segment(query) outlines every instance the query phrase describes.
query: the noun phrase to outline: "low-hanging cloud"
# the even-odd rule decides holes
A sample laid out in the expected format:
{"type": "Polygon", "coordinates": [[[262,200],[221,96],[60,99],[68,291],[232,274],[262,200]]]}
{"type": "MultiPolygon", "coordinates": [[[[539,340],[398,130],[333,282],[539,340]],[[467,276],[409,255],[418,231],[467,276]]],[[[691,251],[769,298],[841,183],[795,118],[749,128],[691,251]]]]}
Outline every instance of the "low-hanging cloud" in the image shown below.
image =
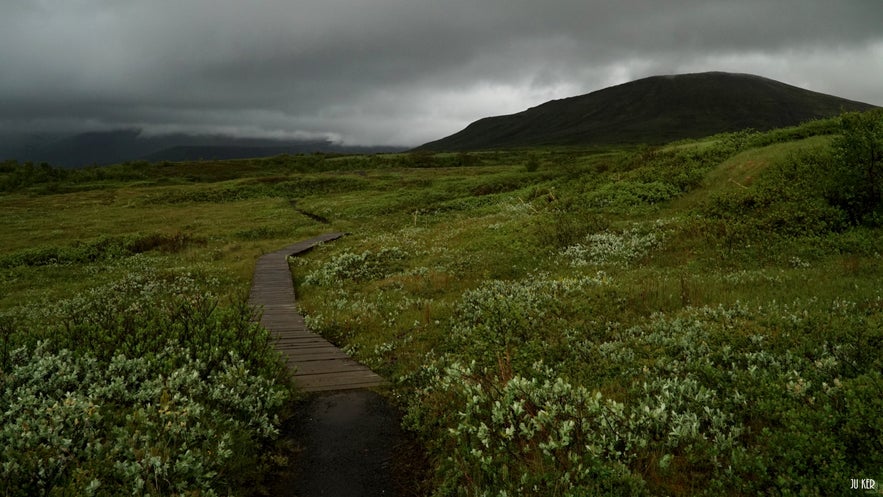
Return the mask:
{"type": "Polygon", "coordinates": [[[138,127],[149,133],[178,132],[217,133],[272,137],[324,137],[351,144],[415,145],[456,131],[479,117],[518,111],[550,99],[576,95],[651,74],[718,70],[754,73],[812,89],[883,105],[883,12],[878,1],[670,1],[634,0],[621,2],[502,0],[432,2],[428,0],[329,0],[236,2],[231,0],[122,0],[0,0],[0,132],[74,131],[138,127]]]}

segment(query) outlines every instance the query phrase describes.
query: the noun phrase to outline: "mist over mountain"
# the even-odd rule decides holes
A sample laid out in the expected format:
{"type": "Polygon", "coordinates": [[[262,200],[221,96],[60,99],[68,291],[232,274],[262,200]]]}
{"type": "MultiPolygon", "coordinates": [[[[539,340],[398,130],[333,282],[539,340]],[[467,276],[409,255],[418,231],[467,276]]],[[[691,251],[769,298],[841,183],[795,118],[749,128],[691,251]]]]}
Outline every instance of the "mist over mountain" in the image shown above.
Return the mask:
{"type": "Polygon", "coordinates": [[[761,131],[781,127],[795,125],[808,120],[835,116],[845,111],[869,110],[873,105],[811,91],[755,75],[718,72],[702,73],[648,77],[583,95],[551,101],[515,114],[480,119],[453,135],[419,146],[418,150],[452,151],[554,145],[596,145],[642,143],[662,143],[674,140],[699,137],[751,128],[761,131]]]}
{"type": "MultiPolygon", "coordinates": [[[[415,150],[438,151],[455,151],[552,145],[581,146],[665,142],[751,128],[761,131],[837,115],[845,111],[869,110],[873,105],[811,91],[755,75],[718,72],[649,77],[578,96],[551,101],[515,114],[480,119],[453,135],[420,146],[415,150]]],[[[346,146],[322,139],[286,140],[191,134],[146,135],[137,128],[90,132],[67,136],[47,133],[38,135],[0,136],[0,159],[50,163],[62,167],[102,165],[135,160],[169,161],[230,159],[304,153],[369,153],[402,151],[400,147],[378,147],[346,146]]]]}
{"type": "Polygon", "coordinates": [[[63,167],[81,167],[91,165],[104,165],[135,160],[161,161],[208,160],[231,159],[270,156],[286,153],[291,154],[320,152],[329,153],[368,153],[401,151],[402,147],[372,147],[339,145],[327,140],[283,140],[233,137],[221,135],[200,135],[176,134],[145,136],[139,129],[123,129],[110,131],[80,133],[72,136],[44,135],[38,136],[0,137],[0,159],[14,159],[19,161],[44,162],[63,167]]]}

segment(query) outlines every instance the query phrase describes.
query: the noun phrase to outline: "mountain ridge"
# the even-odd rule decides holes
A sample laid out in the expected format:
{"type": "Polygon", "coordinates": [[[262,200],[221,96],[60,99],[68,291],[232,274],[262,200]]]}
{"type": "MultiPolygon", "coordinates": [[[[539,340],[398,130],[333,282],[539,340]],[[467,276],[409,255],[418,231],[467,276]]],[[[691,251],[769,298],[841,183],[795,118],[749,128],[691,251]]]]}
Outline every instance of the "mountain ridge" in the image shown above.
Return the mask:
{"type": "Polygon", "coordinates": [[[457,133],[419,146],[414,150],[435,151],[457,151],[554,145],[606,145],[644,143],[659,143],[688,138],[698,138],[724,132],[753,128],[760,131],[799,124],[807,120],[830,117],[845,111],[872,109],[874,105],[816,92],[753,74],[717,72],[652,76],[609,87],[586,94],[552,100],[517,113],[479,119],[457,133]]]}

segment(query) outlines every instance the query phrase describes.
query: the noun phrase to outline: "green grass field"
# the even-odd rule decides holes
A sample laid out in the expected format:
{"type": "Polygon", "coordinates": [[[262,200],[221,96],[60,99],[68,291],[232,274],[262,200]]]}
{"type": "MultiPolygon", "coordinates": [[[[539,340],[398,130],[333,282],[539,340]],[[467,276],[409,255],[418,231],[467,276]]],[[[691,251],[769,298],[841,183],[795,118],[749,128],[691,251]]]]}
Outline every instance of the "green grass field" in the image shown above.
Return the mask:
{"type": "Polygon", "coordinates": [[[854,477],[883,479],[883,359],[883,236],[880,205],[862,211],[836,186],[840,125],[837,119],[762,134],[745,132],[663,146],[586,150],[566,148],[436,155],[304,156],[213,163],[133,164],[64,173],[6,164],[0,170],[0,300],[0,401],[5,402],[0,440],[0,494],[21,495],[50,491],[102,495],[134,492],[170,495],[241,493],[280,462],[272,449],[275,431],[293,394],[262,331],[249,325],[242,304],[257,256],[327,230],[352,233],[292,261],[292,273],[307,324],[395,383],[389,394],[427,450],[436,495],[843,495],[854,477]]]}

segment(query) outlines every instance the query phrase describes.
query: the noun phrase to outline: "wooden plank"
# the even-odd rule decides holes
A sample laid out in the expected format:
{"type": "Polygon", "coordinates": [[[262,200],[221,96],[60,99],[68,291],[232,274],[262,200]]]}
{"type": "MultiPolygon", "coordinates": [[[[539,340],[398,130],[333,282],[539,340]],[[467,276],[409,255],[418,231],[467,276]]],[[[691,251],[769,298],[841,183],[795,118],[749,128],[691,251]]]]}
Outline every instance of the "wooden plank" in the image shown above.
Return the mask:
{"type": "Polygon", "coordinates": [[[287,338],[283,340],[277,340],[273,343],[279,350],[288,349],[294,349],[317,348],[322,347],[329,348],[333,348],[333,346],[329,346],[328,342],[321,338],[304,337],[304,338],[297,339],[287,338]]]}
{"type": "Polygon", "coordinates": [[[283,355],[291,364],[296,365],[303,362],[343,358],[349,358],[349,356],[338,349],[336,350],[304,351],[303,350],[289,351],[282,351],[283,355]]]}
{"type": "Polygon", "coordinates": [[[299,376],[295,376],[295,380],[306,390],[324,390],[349,389],[363,387],[379,386],[383,383],[379,376],[372,374],[346,372],[344,373],[333,373],[299,376]]]}
{"type": "Polygon", "coordinates": [[[355,371],[325,371],[317,373],[307,374],[296,373],[294,377],[304,383],[309,383],[315,385],[322,384],[349,383],[355,381],[375,381],[379,379],[378,375],[363,367],[359,370],[355,371]]]}
{"type": "Polygon", "coordinates": [[[310,341],[301,343],[291,342],[278,344],[276,348],[278,348],[280,352],[284,352],[288,350],[313,350],[317,352],[319,351],[314,349],[325,349],[332,350],[337,348],[327,342],[310,341]]]}
{"type": "MultiPolygon", "coordinates": [[[[278,343],[284,343],[288,340],[291,339],[297,340],[305,338],[312,338],[317,337],[317,335],[305,329],[290,329],[286,330],[273,330],[273,340],[278,343]]],[[[323,340],[325,338],[318,337],[323,340]]]]}
{"type": "Polygon", "coordinates": [[[354,390],[379,387],[386,384],[381,384],[371,381],[365,382],[342,382],[334,384],[322,385],[313,385],[311,384],[300,387],[305,392],[313,393],[318,392],[340,391],[347,390],[354,390]]]}
{"type": "Polygon", "coordinates": [[[297,365],[297,371],[295,376],[299,376],[337,372],[355,372],[365,370],[364,366],[349,358],[344,359],[337,359],[322,361],[318,361],[302,362],[297,365]]]}

